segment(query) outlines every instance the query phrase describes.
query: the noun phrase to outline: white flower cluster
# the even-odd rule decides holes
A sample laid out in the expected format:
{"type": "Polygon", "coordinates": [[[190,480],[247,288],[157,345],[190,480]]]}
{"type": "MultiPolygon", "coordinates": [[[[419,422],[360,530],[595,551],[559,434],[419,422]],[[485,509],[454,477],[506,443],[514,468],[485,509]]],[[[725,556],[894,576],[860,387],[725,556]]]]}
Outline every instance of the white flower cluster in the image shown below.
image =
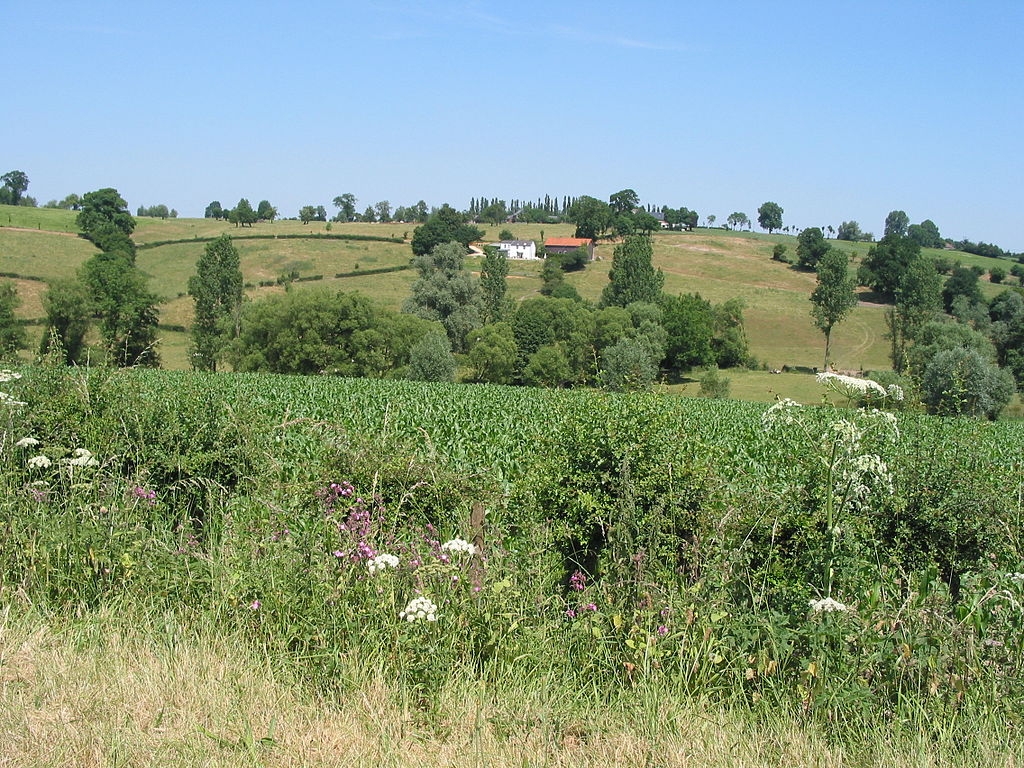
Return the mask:
{"type": "Polygon", "coordinates": [[[818,600],[812,599],[809,601],[809,605],[812,610],[817,613],[824,612],[844,612],[848,610],[848,606],[830,597],[826,597],[818,600]]]}
{"type": "Polygon", "coordinates": [[[411,600],[406,607],[399,615],[400,619],[410,622],[418,621],[424,621],[433,622],[437,620],[436,614],[437,608],[435,604],[428,598],[420,596],[411,600]]]}
{"type": "Polygon", "coordinates": [[[1024,583],[1024,573],[1018,572],[1008,573],[1008,578],[1012,581],[1020,583],[1024,583]]]}
{"type": "MultiPolygon", "coordinates": [[[[838,445],[842,449],[849,454],[855,453],[859,450],[863,432],[857,424],[850,420],[844,419],[840,419],[830,425],[829,429],[834,435],[833,439],[838,445]]],[[[826,438],[826,445],[825,447],[827,451],[831,449],[832,442],[826,438]]]]}
{"type": "Polygon", "coordinates": [[[441,545],[441,550],[452,553],[463,553],[473,556],[477,550],[473,544],[461,538],[455,538],[441,545]]]}
{"type": "Polygon", "coordinates": [[[0,383],[4,383],[21,378],[21,374],[10,370],[11,369],[4,369],[0,371],[0,383]]]}
{"type": "Polygon", "coordinates": [[[82,448],[77,448],[74,452],[74,457],[67,460],[67,464],[71,466],[82,467],[93,467],[98,466],[99,462],[88,449],[82,448]]]}
{"type": "Polygon", "coordinates": [[[789,426],[797,423],[797,419],[794,410],[800,408],[801,404],[789,398],[780,399],[767,409],[762,416],[762,425],[764,429],[769,430],[777,426],[789,426]]]}
{"type": "Polygon", "coordinates": [[[45,455],[38,455],[30,458],[26,462],[28,467],[32,469],[44,469],[48,468],[52,465],[52,461],[45,455]]]}
{"type": "Polygon", "coordinates": [[[368,560],[366,564],[371,575],[382,572],[388,568],[397,568],[400,562],[398,557],[392,554],[382,553],[368,560]]]}
{"type": "Polygon", "coordinates": [[[15,444],[16,447],[21,448],[34,447],[38,445],[40,441],[38,439],[28,436],[26,436],[18,440],[15,444]]]}
{"type": "Polygon", "coordinates": [[[841,394],[852,397],[867,395],[886,397],[888,393],[885,387],[870,379],[865,379],[827,372],[817,374],[817,382],[841,394]]]}
{"type": "Polygon", "coordinates": [[[23,406],[27,403],[17,400],[6,393],[0,391],[0,405],[3,405],[13,407],[23,406]]]}
{"type": "Polygon", "coordinates": [[[887,397],[891,400],[897,402],[902,402],[904,399],[904,391],[899,385],[891,384],[887,388],[887,397]]]}

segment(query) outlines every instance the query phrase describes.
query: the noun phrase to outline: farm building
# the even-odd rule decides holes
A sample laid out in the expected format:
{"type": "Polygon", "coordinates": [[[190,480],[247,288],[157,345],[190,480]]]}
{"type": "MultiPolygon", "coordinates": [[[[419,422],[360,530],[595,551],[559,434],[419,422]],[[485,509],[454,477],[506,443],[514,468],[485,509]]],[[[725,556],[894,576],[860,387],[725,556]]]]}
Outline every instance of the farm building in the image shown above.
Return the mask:
{"type": "Polygon", "coordinates": [[[534,260],[538,258],[536,251],[536,245],[534,241],[530,240],[508,240],[492,244],[505,253],[508,259],[527,260],[534,260]]]}
{"type": "Polygon", "coordinates": [[[552,237],[545,241],[545,249],[548,254],[561,254],[570,253],[581,247],[585,247],[588,252],[588,258],[593,261],[594,255],[594,245],[593,240],[586,238],[558,237],[552,237]]]}

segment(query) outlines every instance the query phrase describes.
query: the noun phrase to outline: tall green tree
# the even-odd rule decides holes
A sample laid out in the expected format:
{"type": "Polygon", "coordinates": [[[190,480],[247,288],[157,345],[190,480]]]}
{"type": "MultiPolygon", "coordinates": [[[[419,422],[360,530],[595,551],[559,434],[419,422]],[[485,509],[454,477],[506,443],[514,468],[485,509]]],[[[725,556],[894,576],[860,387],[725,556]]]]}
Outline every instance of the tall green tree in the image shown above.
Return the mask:
{"type": "Polygon", "coordinates": [[[473,381],[500,384],[511,384],[515,370],[518,351],[513,330],[510,324],[502,322],[485,325],[470,331],[467,338],[468,358],[473,370],[471,377],[473,381]]]}
{"type": "Polygon", "coordinates": [[[276,207],[271,204],[268,200],[261,200],[257,207],[256,216],[258,221],[268,221],[273,222],[276,218],[278,214],[276,207]]]}
{"type": "Polygon", "coordinates": [[[858,281],[880,294],[884,299],[892,301],[899,287],[904,274],[912,263],[920,257],[920,246],[910,238],[890,235],[885,237],[869,249],[858,270],[858,281]]]}
{"type": "Polygon", "coordinates": [[[729,228],[736,230],[749,225],[749,218],[744,212],[734,212],[728,216],[726,220],[729,228]]]}
{"type": "Polygon", "coordinates": [[[845,318],[857,303],[855,288],[856,282],[849,269],[849,258],[847,254],[835,248],[829,248],[820,259],[817,266],[817,285],[810,297],[812,304],[811,314],[817,328],[825,334],[825,350],[822,370],[829,370],[831,333],[835,325],[845,318]]]}
{"type": "Polygon", "coordinates": [[[640,202],[638,194],[633,189],[625,189],[611,195],[609,199],[609,204],[616,214],[631,213],[639,206],[640,202]]]}
{"type": "Polygon", "coordinates": [[[156,332],[158,319],[157,297],[148,290],[146,278],[123,254],[103,252],[89,259],[82,267],[81,280],[89,289],[92,306],[100,322],[100,332],[109,364],[121,367],[135,366],[159,367],[156,332]]]}
{"type": "Polygon", "coordinates": [[[25,172],[18,170],[12,170],[0,176],[0,181],[4,182],[2,189],[6,194],[3,196],[7,199],[0,201],[12,205],[17,205],[21,204],[22,198],[29,185],[29,178],[25,172]]]}
{"type": "Polygon", "coordinates": [[[782,228],[783,215],[784,211],[782,207],[776,203],[770,201],[762,204],[758,209],[758,218],[759,226],[763,229],[767,229],[770,235],[774,230],[782,228]]]}
{"type": "Polygon", "coordinates": [[[76,218],[76,222],[84,234],[91,239],[102,230],[112,228],[120,232],[125,236],[130,236],[134,230],[136,223],[128,210],[127,203],[114,188],[104,188],[91,192],[85,193],[82,198],[81,210],[76,218]]]}
{"type": "Polygon", "coordinates": [[[650,237],[646,235],[630,235],[614,249],[612,266],[609,275],[609,282],[602,291],[601,306],[626,306],[634,302],[656,303],[659,299],[664,285],[664,274],[653,266],[653,245],[650,237]]]}
{"type": "Polygon", "coordinates": [[[907,229],[907,236],[923,248],[941,248],[945,246],[945,241],[940,234],[937,226],[932,220],[925,220],[920,224],[910,225],[907,229]]]}
{"type": "Polygon", "coordinates": [[[213,218],[218,220],[224,218],[225,213],[221,203],[214,199],[206,208],[204,214],[204,218],[213,218]]]}
{"type": "Polygon", "coordinates": [[[441,208],[430,215],[425,223],[416,228],[413,233],[411,244],[414,255],[419,256],[428,254],[438,245],[456,242],[463,246],[463,256],[469,243],[483,238],[484,234],[482,230],[467,223],[465,217],[449,205],[445,203],[441,208]]]}
{"type": "Polygon", "coordinates": [[[243,277],[240,267],[240,255],[228,235],[222,235],[206,245],[204,252],[196,264],[196,274],[189,279],[188,291],[195,303],[195,314],[191,332],[191,364],[195,370],[215,371],[217,362],[229,339],[237,336],[240,311],[243,297],[243,277]]]}
{"type": "Polygon", "coordinates": [[[55,344],[61,348],[64,362],[70,366],[84,361],[85,339],[91,324],[92,307],[90,294],[86,286],[78,279],[69,279],[65,278],[52,281],[41,299],[46,316],[46,322],[40,348],[40,355],[47,356],[52,352],[55,344]]]}
{"type": "Polygon", "coordinates": [[[229,221],[237,226],[247,226],[251,227],[257,219],[256,211],[252,207],[250,202],[245,198],[241,198],[236,206],[229,212],[228,217],[229,221]]]}
{"type": "Polygon", "coordinates": [[[921,328],[930,321],[935,320],[942,310],[942,279],[933,262],[919,256],[908,264],[901,277],[894,294],[894,303],[885,313],[887,332],[891,345],[891,359],[894,371],[900,374],[905,372],[908,362],[908,348],[917,341],[921,328]]]}
{"type": "Polygon", "coordinates": [[[351,193],[345,193],[334,198],[333,205],[339,209],[336,218],[337,221],[349,222],[354,220],[356,216],[356,208],[357,198],[351,193]]]}
{"type": "Polygon", "coordinates": [[[435,330],[429,332],[418,342],[411,349],[408,371],[408,378],[419,381],[440,382],[453,382],[457,365],[448,336],[444,331],[435,330]]]}
{"type": "Polygon", "coordinates": [[[797,262],[799,266],[808,269],[816,269],[820,260],[831,248],[819,227],[810,227],[803,230],[797,238],[797,262]]]}
{"type": "Polygon", "coordinates": [[[461,242],[450,242],[435,247],[430,253],[417,256],[412,262],[420,275],[411,287],[412,294],[403,305],[404,312],[429,320],[438,321],[444,326],[452,345],[452,349],[458,352],[464,351],[466,335],[470,329],[481,325],[481,297],[479,283],[463,265],[465,248],[461,242]]]}
{"type": "Polygon", "coordinates": [[[569,208],[567,212],[567,220],[576,225],[575,237],[580,238],[597,239],[604,235],[612,225],[614,218],[614,211],[611,205],[595,198],[587,196],[580,196],[569,208]]]}
{"type": "Polygon", "coordinates": [[[906,236],[909,223],[909,217],[903,210],[894,210],[889,212],[885,220],[884,227],[883,237],[895,236],[896,237],[902,237],[906,236]]]}
{"type": "Polygon", "coordinates": [[[503,319],[511,311],[511,301],[507,294],[507,276],[509,272],[509,266],[506,252],[492,246],[488,246],[484,249],[485,254],[481,268],[480,284],[482,295],[482,318],[485,323],[494,323],[503,319]]]}
{"type": "Polygon", "coordinates": [[[684,372],[696,367],[702,367],[715,363],[715,352],[713,344],[715,329],[715,320],[713,308],[710,303],[697,294],[685,295],[663,295],[659,302],[662,312],[662,323],[667,333],[666,351],[663,362],[667,368],[677,372],[684,372]]]}
{"type": "Polygon", "coordinates": [[[26,347],[27,341],[27,336],[25,328],[16,316],[15,312],[20,303],[15,284],[11,281],[5,281],[0,284],[0,357],[13,356],[17,351],[26,347]]]}

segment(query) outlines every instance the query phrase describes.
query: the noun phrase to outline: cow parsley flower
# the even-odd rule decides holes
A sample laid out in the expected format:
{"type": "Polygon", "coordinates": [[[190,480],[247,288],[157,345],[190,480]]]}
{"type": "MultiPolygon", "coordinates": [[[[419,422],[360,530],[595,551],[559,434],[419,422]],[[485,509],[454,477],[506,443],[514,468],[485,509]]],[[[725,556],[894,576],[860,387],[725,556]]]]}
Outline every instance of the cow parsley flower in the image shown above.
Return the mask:
{"type": "Polygon", "coordinates": [[[780,426],[784,427],[798,423],[794,411],[802,406],[801,404],[789,398],[782,398],[777,401],[765,411],[762,417],[762,427],[767,430],[780,426]]]}
{"type": "Polygon", "coordinates": [[[477,549],[473,544],[461,538],[456,538],[442,544],[440,548],[443,551],[454,553],[464,553],[470,555],[476,554],[477,549]]]}
{"type": "Polygon", "coordinates": [[[33,437],[27,436],[18,440],[15,444],[16,447],[21,448],[35,447],[35,446],[39,445],[40,441],[33,437]]]}
{"type": "Polygon", "coordinates": [[[70,466],[84,467],[93,467],[98,466],[99,462],[87,448],[77,448],[74,452],[74,457],[66,461],[70,466]]]}
{"type": "Polygon", "coordinates": [[[381,572],[389,568],[397,568],[400,562],[398,557],[392,554],[382,553],[368,560],[366,564],[371,575],[381,572]]]}
{"type": "Polygon", "coordinates": [[[48,457],[44,455],[38,455],[32,457],[27,460],[27,466],[32,469],[45,469],[50,467],[52,463],[48,457]]]}
{"type": "Polygon", "coordinates": [[[0,371],[0,383],[4,383],[21,378],[21,374],[10,370],[11,369],[4,369],[0,371]]]}
{"type": "Polygon", "coordinates": [[[828,372],[817,373],[817,382],[838,393],[851,397],[856,397],[869,395],[885,397],[888,393],[882,385],[870,379],[865,379],[828,372]]]}
{"type": "Polygon", "coordinates": [[[399,618],[408,622],[425,621],[434,623],[437,619],[437,606],[428,598],[421,596],[412,599],[407,605],[405,609],[399,613],[399,618]]]}
{"type": "Polygon", "coordinates": [[[818,600],[812,599],[809,601],[809,605],[812,610],[817,613],[824,612],[844,612],[849,610],[848,606],[830,597],[826,597],[818,600]]]}

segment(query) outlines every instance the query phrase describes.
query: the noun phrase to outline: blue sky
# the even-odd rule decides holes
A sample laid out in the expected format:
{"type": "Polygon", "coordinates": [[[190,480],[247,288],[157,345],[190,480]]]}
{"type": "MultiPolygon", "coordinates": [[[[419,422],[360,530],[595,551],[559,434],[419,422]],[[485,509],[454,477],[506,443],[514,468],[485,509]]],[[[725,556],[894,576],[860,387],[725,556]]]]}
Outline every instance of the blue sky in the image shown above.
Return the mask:
{"type": "Polygon", "coordinates": [[[1023,252],[1022,208],[1024,100],[1024,2],[670,2],[657,0],[566,2],[355,2],[59,3],[6,3],[0,37],[7,75],[0,96],[0,171],[24,170],[38,202],[108,186],[116,187],[132,207],[164,203],[186,216],[201,216],[207,202],[269,199],[287,217],[305,204],[326,205],[345,191],[357,195],[359,209],[385,198],[392,203],[467,206],[471,197],[607,196],[623,188],[634,188],[644,203],[686,206],[722,221],[734,210],[750,215],[767,199],[782,205],[786,225],[827,226],[851,219],[880,236],[887,211],[902,208],[914,223],[931,218],[946,237],[982,240],[1023,252]]]}

